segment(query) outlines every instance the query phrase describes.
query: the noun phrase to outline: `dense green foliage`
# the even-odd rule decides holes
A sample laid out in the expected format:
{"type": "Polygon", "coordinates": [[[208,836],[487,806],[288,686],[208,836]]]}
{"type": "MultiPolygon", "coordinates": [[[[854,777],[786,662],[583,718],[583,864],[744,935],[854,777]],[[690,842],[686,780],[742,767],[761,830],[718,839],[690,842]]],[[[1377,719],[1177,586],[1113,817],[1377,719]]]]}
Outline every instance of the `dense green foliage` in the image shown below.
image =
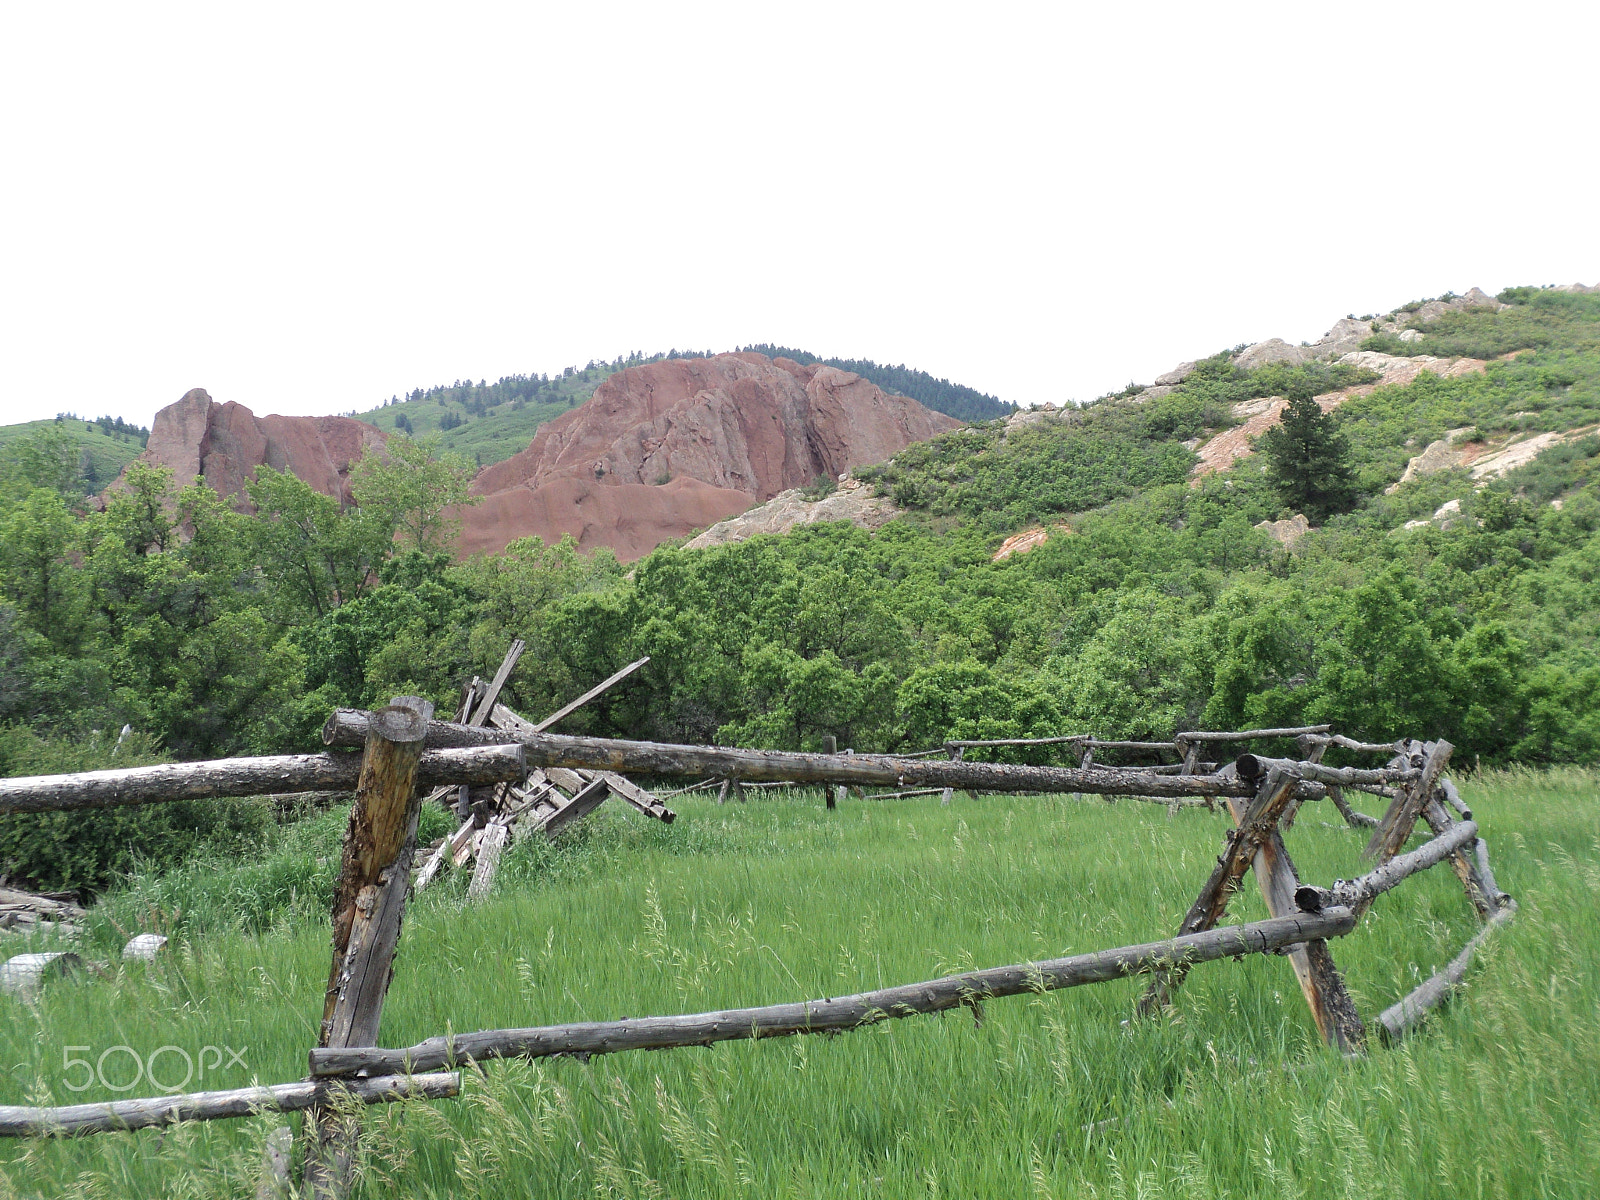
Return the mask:
{"type": "Polygon", "coordinates": [[[805,365],[821,363],[858,374],[886,392],[914,399],[926,407],[967,422],[984,421],[1008,415],[1015,410],[1014,406],[982,392],[904,365],[886,365],[863,359],[822,358],[805,351],[768,344],[756,344],[740,348],[773,357],[784,357],[805,365]]]}
{"type": "MultiPolygon", "coordinates": [[[[367,1110],[358,1197],[812,1197],[1403,1200],[1421,1197],[1587,1200],[1600,1169],[1600,951],[1593,914],[1600,897],[1600,821],[1594,773],[1568,769],[1459,779],[1519,912],[1474,961],[1467,989],[1404,1045],[1349,1062],[1321,1046],[1286,960],[1269,955],[1197,966],[1166,1021],[1133,1017],[1142,979],[987,1002],[980,1025],[964,1012],[894,1021],[854,1033],[464,1070],[461,1099],[367,1110]]],[[[635,1017],[827,996],[1164,937],[1176,927],[1221,843],[1218,815],[1064,797],[849,802],[830,814],[815,793],[725,806],[685,796],[670,827],[609,804],[555,844],[529,838],[510,850],[488,902],[462,907],[463,878],[451,875],[410,905],[381,1037],[395,1047],[454,1030],[635,1017]]],[[[226,1088],[302,1078],[328,970],[327,902],[344,813],[338,808],[291,827],[252,861],[210,857],[189,869],[141,879],[94,910],[83,954],[111,962],[106,976],[48,985],[40,1005],[0,1004],[1,1103],[82,1103],[119,1097],[107,1087],[71,1092],[84,1076],[65,1059],[104,1060],[111,1086],[133,1078],[132,1054],[152,1056],[160,1087],[184,1082],[183,1052],[229,1046],[189,1088],[226,1088]],[[138,929],[170,933],[172,951],[150,964],[119,961],[120,944],[138,929]]],[[[253,1196],[268,1134],[284,1117],[0,1145],[0,1196],[253,1196]]],[[[1477,925],[1454,877],[1441,866],[1380,897],[1359,928],[1330,946],[1360,1011],[1368,1019],[1453,955],[1477,925]]],[[[1321,883],[1361,872],[1363,835],[1310,804],[1286,837],[1303,877],[1321,883]]],[[[1266,915],[1253,883],[1231,905],[1241,921],[1266,915]]]]}
{"type": "Polygon", "coordinates": [[[1255,524],[1290,515],[1258,455],[1196,482],[1188,443],[1229,426],[1235,402],[1371,382],[1371,375],[1322,365],[1242,372],[1218,355],[1170,394],[1114,396],[1081,409],[978,424],[909,448],[867,477],[913,511],[872,536],[849,525],[818,525],[697,552],[665,545],[626,571],[611,554],[519,541],[503,554],[455,564],[444,552],[443,505],[459,497],[462,473],[403,441],[389,468],[356,472],[357,506],[345,511],[293,478],[263,470],[251,490],[257,515],[234,514],[208,492],[136,466],[103,513],[79,511],[48,454],[14,454],[0,515],[0,721],[58,739],[131,725],[156,749],[179,757],[310,748],[327,709],[417,692],[451,708],[464,678],[491,675],[512,636],[529,642],[506,696],[513,707],[540,716],[642,654],[650,665],[563,726],[571,731],[814,749],[828,733],[857,749],[919,749],[946,738],[1089,730],[1105,735],[1164,737],[1181,728],[1331,721],[1353,736],[1444,735],[1486,763],[1600,760],[1600,438],[1583,433],[1600,421],[1600,298],[1539,291],[1519,310],[1453,317],[1452,337],[1507,323],[1548,332],[1543,347],[1455,379],[1430,375],[1347,399],[1332,417],[1347,448],[1358,501],[1288,553],[1255,524]],[[1494,445],[1521,433],[1573,431],[1574,437],[1482,489],[1458,469],[1388,488],[1422,445],[1461,428],[1494,445]],[[1001,537],[1039,523],[1051,538],[1028,554],[991,561],[1001,537]],[[1428,518],[1452,499],[1460,512],[1428,518]]]}

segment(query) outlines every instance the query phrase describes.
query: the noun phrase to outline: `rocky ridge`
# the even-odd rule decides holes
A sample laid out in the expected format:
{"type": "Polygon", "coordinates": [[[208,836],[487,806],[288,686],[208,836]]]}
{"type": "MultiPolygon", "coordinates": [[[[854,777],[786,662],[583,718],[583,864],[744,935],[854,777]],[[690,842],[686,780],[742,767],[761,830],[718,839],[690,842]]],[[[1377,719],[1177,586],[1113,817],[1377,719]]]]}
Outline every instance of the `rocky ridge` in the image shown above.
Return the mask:
{"type": "Polygon", "coordinates": [[[186,486],[198,476],[220,496],[234,499],[241,509],[252,510],[244,488],[262,465],[292,473],[319,492],[350,504],[349,469],[366,448],[382,448],[388,435],[370,425],[348,417],[257,416],[238,402],[216,403],[204,389],[195,388],[156,414],[145,450],[136,462],[171,468],[178,486],[186,486]]]}
{"type": "MultiPolygon", "coordinates": [[[[482,471],[472,485],[483,504],[463,510],[462,553],[500,550],[514,539],[535,534],[549,542],[571,533],[583,549],[609,544],[625,561],[640,557],[662,541],[706,528],[786,492],[891,457],[906,445],[959,426],[960,422],[881,389],[851,372],[746,352],[632,367],[610,376],[584,405],[540,428],[526,451],[482,471]]],[[[788,517],[752,517],[753,526],[788,517]]],[[[798,520],[800,511],[791,501],[785,508],[798,520]]]]}

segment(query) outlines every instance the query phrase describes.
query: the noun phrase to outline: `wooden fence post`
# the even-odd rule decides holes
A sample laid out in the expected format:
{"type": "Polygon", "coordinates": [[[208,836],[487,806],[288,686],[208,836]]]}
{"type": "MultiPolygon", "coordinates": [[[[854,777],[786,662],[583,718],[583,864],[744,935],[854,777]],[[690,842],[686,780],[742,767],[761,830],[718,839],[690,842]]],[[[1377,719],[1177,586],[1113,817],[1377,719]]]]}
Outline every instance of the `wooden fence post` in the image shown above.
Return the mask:
{"type": "MultiPolygon", "coordinates": [[[[416,775],[433,706],[420,697],[396,697],[391,706],[374,713],[365,746],[359,783],[345,838],[340,879],[333,908],[332,960],[319,1039],[319,1047],[374,1046],[403,917],[421,804],[416,775]]],[[[347,1194],[351,1186],[360,1118],[331,1104],[310,1108],[306,1120],[305,1178],[315,1200],[335,1200],[347,1194]]]]}

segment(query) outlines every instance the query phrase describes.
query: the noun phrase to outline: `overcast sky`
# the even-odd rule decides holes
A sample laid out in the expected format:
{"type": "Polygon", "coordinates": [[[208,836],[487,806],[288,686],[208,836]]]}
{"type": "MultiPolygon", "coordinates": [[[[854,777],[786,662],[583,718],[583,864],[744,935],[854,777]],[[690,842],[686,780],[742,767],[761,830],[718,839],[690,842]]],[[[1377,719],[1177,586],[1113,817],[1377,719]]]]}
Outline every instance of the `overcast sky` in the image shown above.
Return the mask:
{"type": "Polygon", "coordinates": [[[1240,341],[1317,338],[1334,319],[1467,287],[1600,281],[1594,5],[890,5],[835,5],[6,4],[0,24],[0,421],[107,412],[142,422],[193,386],[264,414],[360,410],[416,386],[579,365],[634,350],[723,349],[759,340],[915,366],[1024,404],[1089,398],[1240,341]]]}

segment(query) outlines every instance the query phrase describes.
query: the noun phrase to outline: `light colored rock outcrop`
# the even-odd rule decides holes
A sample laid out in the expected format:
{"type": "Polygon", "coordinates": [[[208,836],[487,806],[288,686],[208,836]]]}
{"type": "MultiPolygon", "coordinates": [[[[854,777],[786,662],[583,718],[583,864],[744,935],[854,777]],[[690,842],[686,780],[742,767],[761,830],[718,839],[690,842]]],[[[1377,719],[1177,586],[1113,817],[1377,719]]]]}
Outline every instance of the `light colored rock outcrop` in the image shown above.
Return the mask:
{"type": "Polygon", "coordinates": [[[1005,540],[992,557],[992,561],[999,562],[1016,555],[1024,554],[1044,544],[1049,539],[1049,531],[1042,527],[1035,527],[1010,536],[1005,540]]]}
{"type": "Polygon", "coordinates": [[[1195,369],[1198,364],[1194,361],[1186,361],[1169,371],[1157,376],[1153,382],[1157,385],[1163,385],[1174,386],[1183,382],[1195,369]]]}
{"type": "Polygon", "coordinates": [[[1311,361],[1315,355],[1310,347],[1292,345],[1279,338],[1272,338],[1248,347],[1234,357],[1234,364],[1241,369],[1253,369],[1273,363],[1282,363],[1294,366],[1311,361]]]}
{"type": "Polygon", "coordinates": [[[686,543],[687,548],[701,549],[745,540],[758,534],[781,534],[799,526],[819,522],[848,520],[862,529],[876,530],[905,512],[885,497],[876,496],[858,481],[844,479],[838,490],[817,501],[808,501],[799,489],[791,489],[737,516],[718,522],[686,543]]]}
{"type": "Polygon", "coordinates": [[[1291,517],[1273,521],[1263,521],[1256,524],[1253,528],[1266,532],[1287,549],[1293,550],[1311,529],[1309,522],[1303,514],[1295,514],[1291,517]]]}

